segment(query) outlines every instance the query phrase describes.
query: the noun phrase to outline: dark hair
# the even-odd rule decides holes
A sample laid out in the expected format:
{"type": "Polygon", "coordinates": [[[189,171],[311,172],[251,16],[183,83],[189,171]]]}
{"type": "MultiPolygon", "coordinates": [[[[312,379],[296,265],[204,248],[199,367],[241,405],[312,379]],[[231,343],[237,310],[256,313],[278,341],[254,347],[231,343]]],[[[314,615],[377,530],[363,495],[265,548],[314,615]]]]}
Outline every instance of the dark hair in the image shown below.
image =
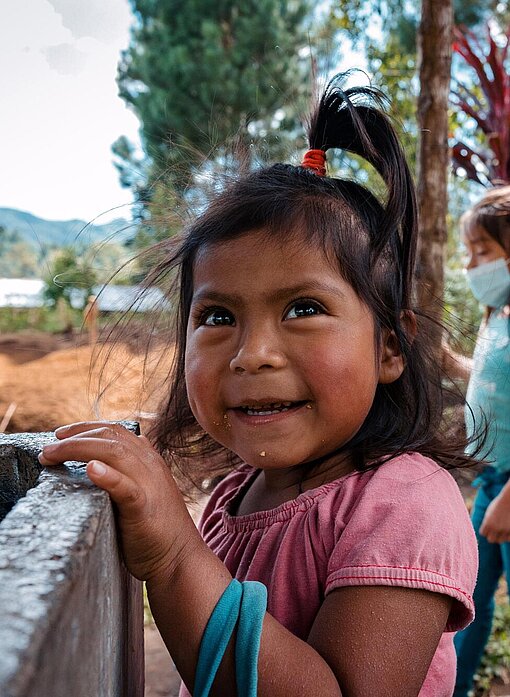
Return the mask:
{"type": "Polygon", "coordinates": [[[460,225],[462,230],[466,230],[475,226],[480,226],[484,228],[492,238],[506,250],[510,255],[510,185],[491,188],[474,206],[461,216],[460,225]]]}
{"type": "Polygon", "coordinates": [[[407,331],[406,314],[412,310],[413,273],[417,235],[416,201],[412,177],[393,126],[381,108],[385,97],[372,87],[342,89],[342,78],[338,76],[329,83],[310,121],[308,135],[311,149],[341,149],[362,157],[374,167],[387,185],[387,197],[382,203],[365,187],[352,180],[321,176],[300,166],[278,164],[255,171],[228,186],[188,228],[180,240],[161,243],[158,250],[166,255],[148,279],[148,285],[159,282],[172,270],[178,269],[177,348],[169,392],[150,435],[158,450],[197,485],[231,468],[238,459],[201,430],[191,411],[186,394],[184,367],[187,324],[193,292],[193,266],[199,250],[263,229],[269,237],[279,239],[306,234],[310,244],[324,251],[373,314],[378,339],[384,329],[394,332],[402,351],[406,366],[400,378],[391,384],[378,384],[372,407],[359,431],[341,450],[351,452],[357,470],[376,465],[402,452],[417,451],[434,458],[445,466],[456,466],[472,461],[463,452],[463,443],[452,444],[442,434],[442,396],[439,369],[424,347],[423,317],[419,322],[419,332],[414,341],[407,331]]]}
{"type": "MultiPolygon", "coordinates": [[[[487,191],[485,195],[467,211],[461,217],[459,222],[462,233],[477,226],[481,227],[510,255],[510,185],[495,187],[487,191]]],[[[486,307],[484,313],[484,321],[487,321],[492,312],[491,308],[486,307]]],[[[508,326],[508,335],[510,338],[510,316],[508,326]]],[[[507,301],[510,303],[510,296],[507,301]]]]}

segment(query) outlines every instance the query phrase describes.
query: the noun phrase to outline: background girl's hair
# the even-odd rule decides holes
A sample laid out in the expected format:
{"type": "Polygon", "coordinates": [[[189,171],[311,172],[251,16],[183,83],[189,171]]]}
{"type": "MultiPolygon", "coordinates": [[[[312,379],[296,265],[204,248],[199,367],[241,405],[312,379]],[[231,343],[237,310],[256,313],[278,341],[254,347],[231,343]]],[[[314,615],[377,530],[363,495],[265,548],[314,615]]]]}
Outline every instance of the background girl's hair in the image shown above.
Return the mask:
{"type": "Polygon", "coordinates": [[[510,185],[506,185],[490,189],[473,207],[461,216],[460,223],[461,229],[465,230],[475,226],[482,226],[510,255],[510,185]]]}
{"type": "Polygon", "coordinates": [[[379,172],[387,187],[386,200],[381,202],[362,184],[342,178],[320,177],[304,167],[280,164],[255,171],[230,185],[185,232],[181,239],[162,242],[156,250],[164,257],[147,279],[147,285],[161,284],[165,278],[173,278],[177,304],[175,361],[168,392],[150,436],[161,453],[196,486],[230,469],[238,460],[202,430],[191,411],[186,394],[185,373],[186,330],[193,294],[193,266],[198,253],[209,247],[260,230],[272,239],[304,241],[325,255],[373,313],[377,347],[385,334],[393,333],[403,352],[406,368],[395,383],[378,385],[372,407],[358,433],[338,450],[350,452],[358,469],[375,466],[402,452],[418,451],[449,467],[473,461],[463,451],[465,443],[446,437],[443,431],[443,409],[441,377],[435,356],[426,350],[426,318],[422,317],[416,340],[411,329],[412,284],[417,235],[416,201],[411,173],[392,124],[380,107],[385,99],[379,91],[370,87],[343,89],[342,75],[331,80],[311,117],[308,133],[311,148],[329,150],[335,147],[362,156],[379,172]]]}

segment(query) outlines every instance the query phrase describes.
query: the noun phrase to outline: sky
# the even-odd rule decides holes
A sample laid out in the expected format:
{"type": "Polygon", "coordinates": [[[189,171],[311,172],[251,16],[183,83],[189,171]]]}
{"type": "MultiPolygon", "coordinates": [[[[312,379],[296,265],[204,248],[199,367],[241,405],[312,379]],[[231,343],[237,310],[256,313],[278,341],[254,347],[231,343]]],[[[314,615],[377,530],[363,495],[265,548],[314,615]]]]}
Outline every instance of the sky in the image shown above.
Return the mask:
{"type": "MultiPolygon", "coordinates": [[[[77,219],[102,223],[117,217],[130,219],[132,196],[129,189],[121,189],[110,146],[122,134],[139,147],[139,122],[117,94],[116,73],[120,52],[129,45],[129,29],[134,20],[127,0],[1,0],[2,18],[0,25],[0,207],[16,208],[50,220],[77,219]]],[[[361,65],[359,60],[349,64],[361,65]]]]}
{"type": "Polygon", "coordinates": [[[128,46],[130,25],[133,19],[127,0],[2,0],[2,20],[0,24],[0,76],[1,94],[0,123],[0,207],[16,208],[50,220],[78,219],[103,223],[115,217],[130,218],[131,192],[120,187],[117,172],[112,161],[111,144],[122,134],[138,145],[139,121],[117,95],[116,72],[120,51],[128,46]]]}

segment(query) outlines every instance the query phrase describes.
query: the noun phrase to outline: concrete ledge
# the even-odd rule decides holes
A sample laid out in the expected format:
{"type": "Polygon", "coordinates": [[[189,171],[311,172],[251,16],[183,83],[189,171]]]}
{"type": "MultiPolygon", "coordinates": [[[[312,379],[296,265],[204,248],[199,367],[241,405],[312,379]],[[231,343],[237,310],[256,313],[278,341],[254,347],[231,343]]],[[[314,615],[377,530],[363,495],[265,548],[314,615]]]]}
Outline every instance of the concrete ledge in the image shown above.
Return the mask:
{"type": "Polygon", "coordinates": [[[15,491],[22,496],[0,524],[0,696],[8,697],[142,697],[144,680],[143,663],[143,617],[142,586],[126,570],[119,556],[111,504],[108,495],[94,487],[87,478],[82,463],[72,463],[40,472],[37,455],[43,444],[53,439],[53,434],[16,434],[0,436],[0,453],[11,462],[15,476],[11,477],[11,500],[15,491]],[[29,491],[23,496],[25,484],[29,491]]]}

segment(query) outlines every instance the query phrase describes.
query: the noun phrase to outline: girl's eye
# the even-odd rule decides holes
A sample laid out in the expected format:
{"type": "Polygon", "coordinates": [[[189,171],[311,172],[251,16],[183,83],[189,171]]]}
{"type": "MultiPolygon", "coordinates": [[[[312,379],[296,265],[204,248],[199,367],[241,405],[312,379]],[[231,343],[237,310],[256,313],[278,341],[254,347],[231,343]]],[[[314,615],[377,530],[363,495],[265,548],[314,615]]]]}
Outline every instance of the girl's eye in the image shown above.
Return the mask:
{"type": "Polygon", "coordinates": [[[207,326],[231,326],[235,325],[235,320],[233,314],[225,309],[218,308],[211,310],[202,313],[201,324],[207,326]]]}
{"type": "Polygon", "coordinates": [[[289,319],[304,318],[317,315],[323,313],[321,306],[314,302],[310,301],[300,301],[294,303],[287,312],[284,319],[289,319]]]}

